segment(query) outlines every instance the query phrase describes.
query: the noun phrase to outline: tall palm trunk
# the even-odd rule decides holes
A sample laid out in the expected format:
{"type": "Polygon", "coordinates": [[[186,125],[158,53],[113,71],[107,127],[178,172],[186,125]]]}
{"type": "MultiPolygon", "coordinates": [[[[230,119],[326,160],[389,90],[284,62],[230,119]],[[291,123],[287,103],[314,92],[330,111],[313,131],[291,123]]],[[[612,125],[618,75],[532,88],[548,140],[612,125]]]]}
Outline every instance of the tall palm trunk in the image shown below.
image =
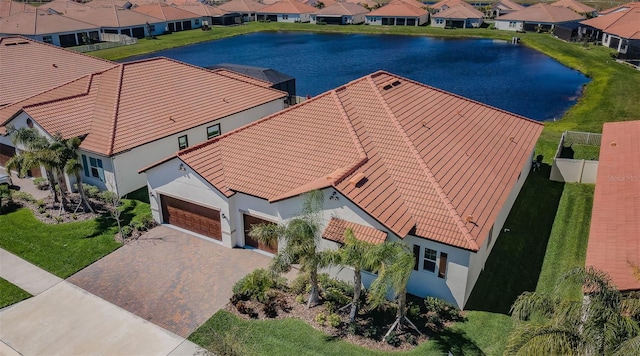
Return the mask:
{"type": "Polygon", "coordinates": [[[311,305],[315,305],[319,303],[320,299],[319,294],[318,275],[317,268],[313,268],[310,272],[310,287],[311,287],[308,304],[307,303],[307,308],[311,308],[311,305]]]}
{"type": "Polygon", "coordinates": [[[54,202],[57,203],[59,202],[58,194],[55,188],[55,182],[54,175],[52,170],[47,168],[46,170],[45,168],[45,172],[48,182],[49,180],[49,188],[53,197],[54,202]]]}
{"type": "Polygon", "coordinates": [[[361,272],[360,268],[355,268],[354,273],[354,292],[351,307],[349,319],[349,323],[355,323],[355,319],[358,311],[361,291],[362,290],[361,285],[362,285],[361,278],[361,272]]]}
{"type": "Polygon", "coordinates": [[[94,213],[95,212],[89,203],[85,195],[84,188],[82,184],[81,177],[79,171],[76,170],[74,173],[78,188],[78,192],[80,196],[81,202],[85,207],[86,209],[92,213],[94,213]]]}

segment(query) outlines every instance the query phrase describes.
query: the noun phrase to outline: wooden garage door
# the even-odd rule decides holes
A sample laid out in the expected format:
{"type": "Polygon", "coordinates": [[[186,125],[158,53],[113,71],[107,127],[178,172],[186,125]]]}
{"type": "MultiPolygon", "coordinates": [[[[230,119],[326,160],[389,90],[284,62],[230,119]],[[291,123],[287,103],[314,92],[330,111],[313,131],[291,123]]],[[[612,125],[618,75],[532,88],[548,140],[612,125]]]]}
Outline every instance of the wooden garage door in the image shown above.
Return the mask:
{"type": "Polygon", "coordinates": [[[0,165],[5,166],[6,162],[12,157],[16,154],[15,148],[14,147],[3,144],[0,143],[0,165]]]}
{"type": "Polygon", "coordinates": [[[271,224],[273,223],[256,217],[244,214],[243,217],[243,221],[245,241],[245,245],[247,245],[274,254],[278,252],[278,248],[277,241],[272,244],[272,247],[259,242],[249,236],[249,232],[250,232],[253,225],[265,223],[271,224]]]}
{"type": "Polygon", "coordinates": [[[161,203],[164,223],[171,224],[217,240],[222,240],[220,217],[220,211],[191,203],[178,199],[162,195],[161,198],[161,203]]]}

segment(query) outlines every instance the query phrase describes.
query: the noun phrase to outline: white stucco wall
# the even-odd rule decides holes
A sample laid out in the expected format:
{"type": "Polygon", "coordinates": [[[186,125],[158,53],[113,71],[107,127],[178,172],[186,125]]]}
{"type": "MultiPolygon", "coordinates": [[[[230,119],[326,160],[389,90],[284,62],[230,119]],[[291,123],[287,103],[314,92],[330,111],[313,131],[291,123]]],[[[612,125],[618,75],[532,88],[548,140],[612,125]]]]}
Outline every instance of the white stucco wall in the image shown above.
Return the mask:
{"type": "Polygon", "coordinates": [[[497,20],[496,20],[494,25],[497,30],[514,31],[522,31],[523,29],[524,23],[521,21],[498,20],[497,20]],[[512,28],[509,24],[513,22],[515,24],[512,28]]]}
{"type": "Polygon", "coordinates": [[[146,182],[145,176],[138,174],[138,170],[163,159],[173,154],[179,150],[178,143],[178,137],[186,135],[189,147],[193,146],[206,140],[206,128],[219,123],[222,135],[264,117],[284,109],[284,99],[278,99],[268,103],[195,127],[152,142],[117,155],[113,157],[116,180],[119,195],[124,195],[144,186],[146,182]]]}
{"type": "Polygon", "coordinates": [[[494,221],[493,227],[491,231],[491,237],[486,239],[478,252],[470,253],[469,272],[467,279],[466,293],[465,293],[463,305],[466,303],[481,272],[484,268],[485,263],[499,235],[504,229],[509,227],[504,225],[514,203],[531,170],[532,160],[533,162],[534,152],[530,152],[532,153],[524,159],[526,160],[520,164],[524,165],[519,175],[513,188],[509,194],[499,213],[494,221]]]}
{"type": "MultiPolygon", "coordinates": [[[[25,128],[29,128],[27,123],[27,119],[31,119],[33,124],[33,128],[37,130],[39,133],[48,139],[52,138],[40,125],[27,114],[22,111],[17,115],[4,126],[12,126],[16,129],[25,128]]],[[[16,154],[19,154],[22,149],[25,148],[21,145],[14,145],[11,139],[11,135],[5,136],[0,136],[0,143],[2,143],[16,148],[16,154]]],[[[47,177],[44,169],[40,168],[42,177],[47,177]]]]}
{"type": "Polygon", "coordinates": [[[301,22],[301,23],[310,22],[311,14],[307,13],[305,14],[277,14],[277,22],[286,22],[290,23],[301,22]]]}
{"type": "Polygon", "coordinates": [[[365,23],[368,25],[382,25],[382,17],[378,16],[365,16],[365,23]]]}

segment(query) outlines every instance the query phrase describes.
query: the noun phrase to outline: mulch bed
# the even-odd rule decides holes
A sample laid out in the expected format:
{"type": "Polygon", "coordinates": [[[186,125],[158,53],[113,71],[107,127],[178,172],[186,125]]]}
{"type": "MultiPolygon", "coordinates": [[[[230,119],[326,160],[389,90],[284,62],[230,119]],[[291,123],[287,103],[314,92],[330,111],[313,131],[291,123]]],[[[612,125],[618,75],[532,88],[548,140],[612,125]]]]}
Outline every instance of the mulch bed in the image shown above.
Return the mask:
{"type": "Polygon", "coordinates": [[[356,321],[356,334],[350,332],[348,324],[350,308],[334,312],[341,317],[341,325],[335,328],[326,323],[324,325],[317,322],[316,317],[319,313],[323,313],[327,316],[331,314],[325,305],[321,304],[307,308],[306,303],[296,302],[296,295],[280,291],[276,298],[277,310],[277,316],[267,316],[263,309],[264,304],[252,300],[236,302],[244,304],[239,308],[230,301],[224,309],[245,320],[265,320],[274,319],[297,318],[304,321],[315,329],[323,332],[331,337],[335,337],[359,346],[374,350],[385,351],[406,351],[411,350],[421,343],[429,339],[425,332],[421,335],[411,328],[406,327],[401,331],[395,331],[401,342],[395,347],[382,339],[395,320],[395,310],[390,309],[378,311],[360,311],[356,321]],[[362,334],[368,331],[371,336],[367,337],[362,334]],[[242,309],[246,313],[241,313],[238,309],[242,309]],[[407,342],[407,338],[413,341],[413,343],[407,342]],[[375,327],[375,332],[371,331],[375,327]],[[247,314],[249,310],[253,311],[247,314]]]}
{"type": "Polygon", "coordinates": [[[77,206],[81,199],[77,193],[68,193],[66,197],[67,202],[62,210],[60,202],[54,202],[53,197],[49,196],[43,199],[44,203],[42,207],[35,202],[25,200],[18,198],[14,198],[14,202],[33,211],[35,217],[40,221],[47,224],[52,224],[65,223],[79,221],[84,221],[94,219],[110,212],[103,202],[95,199],[88,199],[95,213],[85,210],[84,205],[77,206]]]}

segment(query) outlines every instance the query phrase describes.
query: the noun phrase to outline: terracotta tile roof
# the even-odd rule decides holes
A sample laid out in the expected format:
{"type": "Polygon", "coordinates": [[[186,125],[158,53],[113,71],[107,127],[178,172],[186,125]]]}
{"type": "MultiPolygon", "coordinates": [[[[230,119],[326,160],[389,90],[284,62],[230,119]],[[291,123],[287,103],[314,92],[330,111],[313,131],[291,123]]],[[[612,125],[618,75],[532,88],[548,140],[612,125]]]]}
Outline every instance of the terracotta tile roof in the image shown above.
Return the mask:
{"type": "Polygon", "coordinates": [[[497,17],[496,20],[518,21],[546,23],[560,23],[583,20],[584,17],[567,8],[553,6],[543,3],[539,3],[534,5],[525,8],[525,9],[497,17]]]}
{"type": "Polygon", "coordinates": [[[219,8],[229,12],[248,13],[253,13],[262,9],[266,7],[267,5],[259,3],[259,2],[251,0],[232,0],[219,6],[219,8]]]}
{"type": "Polygon", "coordinates": [[[465,3],[461,3],[447,9],[441,11],[433,15],[434,18],[455,19],[472,19],[483,18],[483,13],[477,10],[472,6],[465,3]]]}
{"type": "Polygon", "coordinates": [[[0,0],[0,18],[5,17],[12,15],[16,13],[22,12],[27,9],[33,9],[36,8],[30,5],[25,2],[21,2],[6,0],[0,0]]]}
{"type": "MultiPolygon", "coordinates": [[[[61,132],[65,137],[87,134],[81,145],[83,149],[106,155],[113,155],[170,135],[285,97],[286,93],[264,87],[226,75],[226,71],[210,71],[165,58],[156,58],[147,60],[120,64],[110,69],[77,80],[83,84],[69,83],[77,92],[73,93],[68,87],[64,93],[71,95],[57,100],[24,106],[23,110],[49,133],[61,132]]],[[[5,123],[11,116],[3,116],[0,120],[5,123]]],[[[46,98],[43,93],[42,101],[50,99],[51,93],[46,98]]],[[[63,93],[62,88],[58,88],[58,93],[63,93]]]]}
{"type": "Polygon", "coordinates": [[[554,6],[563,7],[570,9],[578,13],[584,14],[588,13],[592,13],[596,11],[596,9],[580,2],[575,0],[559,0],[550,4],[550,5],[554,6]]]}
{"type": "Polygon", "coordinates": [[[628,39],[640,40],[640,6],[638,6],[613,12],[580,22],[582,24],[602,30],[604,32],[628,39]]]}
{"type": "Polygon", "coordinates": [[[464,0],[443,0],[431,5],[429,5],[429,7],[434,9],[441,10],[455,6],[459,4],[466,3],[464,0]]]}
{"type": "Polygon", "coordinates": [[[632,3],[628,3],[611,8],[600,11],[598,13],[599,16],[623,10],[627,10],[631,8],[640,8],[640,2],[630,2],[632,3]]]}
{"type": "Polygon", "coordinates": [[[340,243],[344,243],[345,241],[344,235],[347,229],[351,228],[356,239],[376,245],[384,243],[387,237],[387,233],[374,228],[355,223],[337,218],[333,217],[329,222],[323,232],[322,237],[326,239],[340,243]]]}
{"type": "Polygon", "coordinates": [[[87,30],[99,30],[98,26],[46,11],[47,10],[33,8],[6,17],[0,18],[0,33],[5,34],[28,35],[26,36],[40,35],[87,30]]]}
{"type": "Polygon", "coordinates": [[[256,85],[261,86],[265,88],[271,88],[273,85],[273,83],[240,73],[228,69],[221,68],[212,70],[221,75],[226,76],[230,78],[241,80],[256,85]]]}
{"type": "Polygon", "coordinates": [[[72,8],[65,10],[64,15],[72,18],[103,27],[120,27],[139,26],[156,23],[163,22],[163,20],[141,13],[111,5],[112,6],[76,8],[72,8]]]}
{"type": "MultiPolygon", "coordinates": [[[[324,6],[323,8],[325,8],[333,5],[339,2],[335,0],[297,0],[299,1],[316,8],[317,11],[317,4],[320,2],[322,2],[324,6]]],[[[262,0],[263,2],[265,1],[263,0],[262,0]]]]}
{"type": "Polygon", "coordinates": [[[365,5],[368,6],[369,9],[373,9],[379,3],[373,0],[343,0],[343,2],[352,3],[358,4],[364,7],[365,5]]]}
{"type": "Polygon", "coordinates": [[[61,13],[68,9],[78,8],[83,9],[91,8],[88,5],[81,3],[69,0],[54,0],[40,6],[40,8],[45,10],[52,9],[61,13]]]}
{"type": "Polygon", "coordinates": [[[230,12],[223,10],[218,7],[205,4],[198,2],[188,2],[181,5],[176,5],[177,8],[197,14],[201,16],[205,16],[214,17],[222,16],[230,12]]]}
{"type": "Polygon", "coordinates": [[[305,14],[314,13],[317,9],[317,8],[295,0],[282,0],[266,7],[258,11],[258,13],[281,14],[305,14]]]}
{"type": "Polygon", "coordinates": [[[49,89],[90,73],[106,69],[117,65],[112,62],[100,59],[22,37],[16,36],[0,37],[0,89],[0,106],[23,100],[49,89]],[[39,60],[30,61],[26,66],[25,59],[35,58],[39,60]]]}
{"type": "Polygon", "coordinates": [[[341,2],[337,2],[332,5],[327,6],[315,12],[316,15],[356,15],[369,13],[369,10],[358,4],[353,3],[341,2]]]}
{"type": "Polygon", "coordinates": [[[368,16],[374,16],[407,17],[417,17],[429,14],[426,10],[415,4],[415,1],[399,0],[394,0],[378,9],[372,11],[368,16]]]}
{"type": "Polygon", "coordinates": [[[524,9],[525,7],[511,0],[501,0],[495,3],[494,3],[493,7],[498,9],[516,11],[524,9]]]}
{"type": "Polygon", "coordinates": [[[177,156],[224,194],[228,196],[241,192],[273,201],[284,199],[310,190],[332,186],[401,238],[409,234],[476,251],[482,244],[531,153],[542,128],[540,123],[385,72],[376,72],[249,125],[200,145],[178,152],[177,156]]]}
{"type": "Polygon", "coordinates": [[[152,17],[161,19],[165,21],[172,21],[185,20],[197,18],[200,18],[200,16],[194,13],[172,6],[170,6],[164,3],[152,3],[148,4],[142,4],[134,7],[130,10],[137,12],[148,15],[152,17]]]}
{"type": "Polygon", "coordinates": [[[640,121],[604,123],[600,158],[596,181],[591,223],[586,260],[586,266],[593,266],[608,273],[619,290],[640,290],[640,281],[634,277],[627,261],[640,265],[640,121]]]}
{"type": "MultiPolygon", "coordinates": [[[[139,1],[129,0],[92,0],[83,4],[90,7],[95,7],[110,6],[114,5],[119,7],[123,7],[127,2],[134,4],[139,3],[139,1]]],[[[143,2],[147,2],[149,1],[145,1],[143,2]]]]}

